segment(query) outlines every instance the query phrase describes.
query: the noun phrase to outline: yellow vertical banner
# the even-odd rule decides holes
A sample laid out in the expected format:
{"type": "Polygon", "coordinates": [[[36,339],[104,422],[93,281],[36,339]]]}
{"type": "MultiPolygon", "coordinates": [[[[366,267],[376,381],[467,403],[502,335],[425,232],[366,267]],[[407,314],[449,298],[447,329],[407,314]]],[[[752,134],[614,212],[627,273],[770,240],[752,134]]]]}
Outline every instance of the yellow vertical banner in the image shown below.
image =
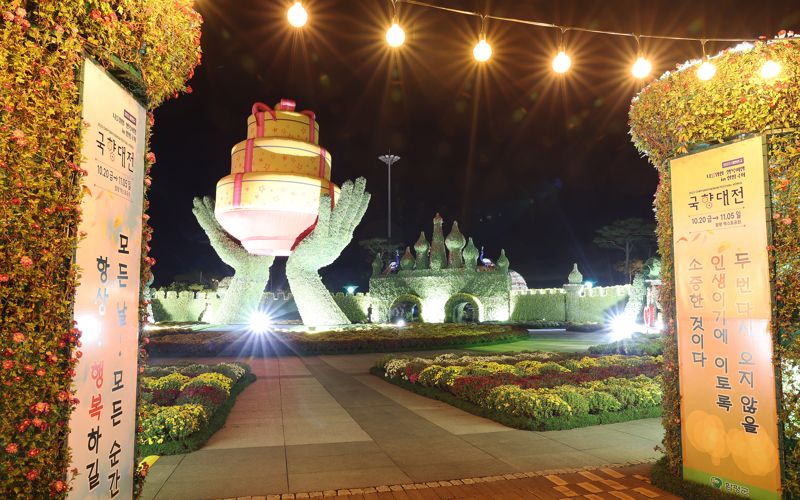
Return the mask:
{"type": "Polygon", "coordinates": [[[780,499],[780,468],[776,394],[771,326],[771,293],[768,252],[769,193],[766,187],[766,146],[761,135],[674,159],[670,163],[672,194],[676,311],[676,328],[678,340],[684,477],[731,493],[750,498],[780,499]]]}

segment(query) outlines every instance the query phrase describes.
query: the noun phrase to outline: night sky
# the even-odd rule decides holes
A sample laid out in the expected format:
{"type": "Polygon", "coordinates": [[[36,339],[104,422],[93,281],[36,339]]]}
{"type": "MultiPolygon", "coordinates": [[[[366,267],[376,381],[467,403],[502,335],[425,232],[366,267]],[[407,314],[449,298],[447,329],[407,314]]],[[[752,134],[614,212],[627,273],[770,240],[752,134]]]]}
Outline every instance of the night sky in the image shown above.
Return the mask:
{"type": "MultiPolygon", "coordinates": [[[[470,57],[481,24],[478,19],[401,4],[399,18],[408,38],[400,50],[390,50],[383,38],[391,16],[389,0],[304,0],[310,19],[301,31],[290,27],[285,16],[290,3],[283,0],[198,0],[196,7],[203,16],[203,61],[190,82],[193,92],[158,108],[152,146],[157,157],[150,200],[156,285],[168,285],[176,275],[203,271],[204,275],[223,276],[233,273],[216,256],[191,213],[193,196],[214,195],[216,181],[230,172],[230,148],[246,138],[246,120],[253,102],[262,101],[272,106],[283,97],[295,100],[299,109],[315,110],[320,127],[320,143],[333,154],[333,179],[337,184],[363,175],[373,196],[369,208],[351,243],[336,263],[321,272],[332,291],[352,282],[366,289],[370,269],[368,256],[356,243],[361,239],[386,236],[387,168],[376,158],[390,150],[403,158],[392,170],[393,239],[412,246],[422,229],[430,239],[433,215],[442,213],[447,233],[453,220],[494,259],[504,247],[512,266],[533,286],[560,286],[576,261],[585,277],[610,285],[622,279],[611,268],[622,256],[592,245],[594,230],[619,218],[638,217],[653,220],[652,201],[657,182],[656,170],[636,152],[628,136],[627,109],[639,85],[628,73],[637,51],[634,39],[569,32],[565,39],[574,67],[565,77],[555,77],[549,65],[558,45],[558,31],[491,21],[485,27],[495,56],[482,67],[470,57]]],[[[747,38],[774,34],[781,29],[800,31],[800,5],[795,1],[497,0],[493,2],[430,0],[439,5],[548,22],[616,31],[698,37],[747,38]]],[[[656,75],[702,53],[700,43],[642,40],[643,50],[653,63],[656,75]]],[[[282,258],[273,266],[270,289],[286,288],[282,258]]],[[[730,44],[707,44],[711,54],[730,44]]]]}

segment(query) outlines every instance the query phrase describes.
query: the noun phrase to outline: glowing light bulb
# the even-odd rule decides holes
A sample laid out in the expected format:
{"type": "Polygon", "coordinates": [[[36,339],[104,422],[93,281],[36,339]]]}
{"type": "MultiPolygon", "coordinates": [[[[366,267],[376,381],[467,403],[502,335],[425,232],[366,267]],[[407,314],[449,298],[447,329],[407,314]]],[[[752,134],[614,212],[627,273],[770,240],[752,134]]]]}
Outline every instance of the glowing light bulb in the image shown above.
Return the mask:
{"type": "Polygon", "coordinates": [[[782,67],[778,62],[771,60],[767,60],[764,64],[761,69],[761,74],[762,78],[767,79],[772,79],[778,76],[781,71],[782,67]]]}
{"type": "Polygon", "coordinates": [[[638,79],[643,79],[647,77],[652,71],[652,64],[648,60],[641,56],[635,61],[632,67],[632,75],[638,79]]]}
{"type": "Polygon", "coordinates": [[[405,39],[405,33],[403,29],[397,23],[393,23],[386,33],[386,40],[389,45],[394,48],[400,47],[404,43],[405,39]]]}
{"type": "Polygon", "coordinates": [[[484,39],[481,39],[475,46],[473,50],[473,55],[475,59],[479,62],[486,62],[491,58],[492,54],[492,49],[488,42],[484,39]]]}
{"type": "Polygon", "coordinates": [[[712,79],[716,72],[716,66],[709,61],[705,61],[698,67],[697,71],[697,75],[700,80],[706,81],[712,79]]]}
{"type": "Polygon", "coordinates": [[[293,27],[297,28],[301,28],[307,23],[308,19],[308,13],[302,5],[302,3],[298,1],[288,10],[287,17],[289,22],[293,27]]]}
{"type": "Polygon", "coordinates": [[[259,334],[267,332],[271,326],[271,321],[269,316],[265,313],[260,311],[256,311],[251,315],[250,320],[250,330],[254,332],[259,334]]]}
{"type": "Polygon", "coordinates": [[[571,59],[564,51],[560,51],[555,57],[552,62],[552,69],[556,72],[562,74],[569,70],[571,66],[571,59]]]}

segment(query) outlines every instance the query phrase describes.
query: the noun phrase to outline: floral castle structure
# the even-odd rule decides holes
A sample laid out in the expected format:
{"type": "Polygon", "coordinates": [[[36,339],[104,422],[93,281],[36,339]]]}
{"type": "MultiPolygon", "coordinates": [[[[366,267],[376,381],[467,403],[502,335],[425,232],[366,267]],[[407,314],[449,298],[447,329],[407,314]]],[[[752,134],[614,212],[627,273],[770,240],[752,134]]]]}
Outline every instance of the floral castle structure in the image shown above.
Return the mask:
{"type": "Polygon", "coordinates": [[[472,239],[467,239],[460,231],[456,221],[446,238],[443,232],[443,219],[438,213],[433,220],[433,235],[429,243],[423,230],[414,246],[414,254],[408,246],[401,259],[386,266],[378,254],[372,265],[373,274],[370,280],[369,293],[373,321],[389,321],[398,317],[429,322],[456,321],[504,321],[510,318],[510,295],[512,284],[508,259],[503,250],[495,264],[484,258],[479,262],[479,252],[472,239]]]}

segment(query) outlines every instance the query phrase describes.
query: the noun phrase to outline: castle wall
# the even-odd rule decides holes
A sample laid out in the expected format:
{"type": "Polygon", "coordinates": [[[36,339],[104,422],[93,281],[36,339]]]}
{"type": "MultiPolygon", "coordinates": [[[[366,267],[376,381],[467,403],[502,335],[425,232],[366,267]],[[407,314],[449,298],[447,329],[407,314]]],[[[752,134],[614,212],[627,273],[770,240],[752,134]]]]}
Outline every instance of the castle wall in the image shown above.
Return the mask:
{"type": "Polygon", "coordinates": [[[511,293],[511,320],[516,321],[543,321],[596,322],[601,323],[607,321],[607,316],[616,311],[622,311],[630,293],[631,285],[620,285],[605,287],[581,287],[568,291],[563,288],[533,289],[511,293]]]}
{"type": "MultiPolygon", "coordinates": [[[[193,321],[202,321],[211,323],[215,321],[214,316],[221,303],[222,293],[213,292],[206,292],[154,290],[151,300],[154,322],[167,321],[186,322],[193,321]]],[[[275,294],[268,292],[263,294],[259,307],[277,319],[292,319],[299,317],[291,293],[285,295],[281,293],[275,294]]]]}

